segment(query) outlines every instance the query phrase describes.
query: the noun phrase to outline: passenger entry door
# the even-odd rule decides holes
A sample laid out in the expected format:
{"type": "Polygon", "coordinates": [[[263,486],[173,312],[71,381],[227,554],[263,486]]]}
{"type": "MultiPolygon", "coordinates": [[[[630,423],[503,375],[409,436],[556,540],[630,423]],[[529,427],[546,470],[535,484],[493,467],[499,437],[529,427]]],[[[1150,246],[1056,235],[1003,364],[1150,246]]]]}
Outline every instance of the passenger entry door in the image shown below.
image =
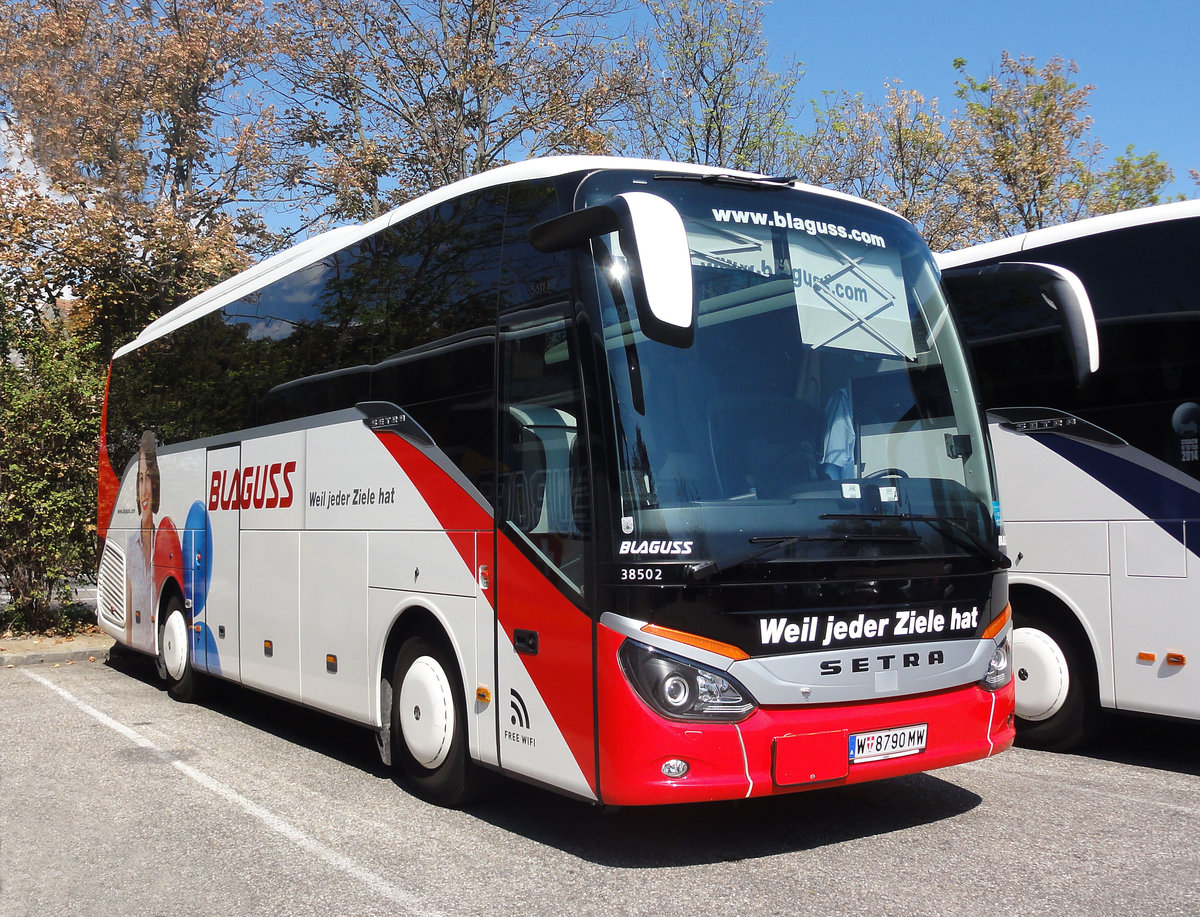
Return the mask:
{"type": "Polygon", "coordinates": [[[497,687],[499,758],[502,767],[587,798],[596,798],[593,653],[594,629],[584,598],[591,543],[586,480],[587,458],[582,423],[579,365],[571,344],[564,303],[502,316],[500,328],[499,457],[496,517],[497,687]]]}
{"type": "Polygon", "coordinates": [[[193,657],[207,672],[240,682],[241,672],[239,645],[239,614],[240,468],[241,446],[235,445],[209,450],[207,454],[207,472],[208,492],[205,496],[211,530],[211,575],[203,607],[192,622],[202,628],[193,630],[193,647],[199,637],[205,640],[206,654],[195,653],[193,657]]]}

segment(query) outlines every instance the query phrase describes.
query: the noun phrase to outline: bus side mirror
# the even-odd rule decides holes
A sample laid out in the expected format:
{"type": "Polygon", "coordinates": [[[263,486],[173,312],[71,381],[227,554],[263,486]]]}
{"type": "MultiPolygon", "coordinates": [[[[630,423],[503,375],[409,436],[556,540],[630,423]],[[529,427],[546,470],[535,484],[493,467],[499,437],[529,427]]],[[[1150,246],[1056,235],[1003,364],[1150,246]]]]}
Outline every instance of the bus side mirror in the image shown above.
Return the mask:
{"type": "Polygon", "coordinates": [[[952,303],[956,297],[984,290],[995,293],[1014,288],[1034,289],[1042,294],[1054,307],[1067,343],[1075,372],[1076,384],[1081,386],[1091,374],[1099,370],[1100,360],[1097,327],[1089,297],[1081,281],[1072,271],[1054,265],[1023,262],[1003,262],[983,267],[950,268],[942,271],[943,283],[952,303]]]}
{"type": "Polygon", "coordinates": [[[567,214],[533,226],[529,232],[530,241],[539,251],[552,252],[577,247],[600,235],[617,233],[641,329],[648,339],[679,347],[689,347],[694,339],[696,314],[693,295],[690,248],[681,216],[672,204],[659,196],[645,192],[629,192],[618,195],[607,202],[567,214]]]}

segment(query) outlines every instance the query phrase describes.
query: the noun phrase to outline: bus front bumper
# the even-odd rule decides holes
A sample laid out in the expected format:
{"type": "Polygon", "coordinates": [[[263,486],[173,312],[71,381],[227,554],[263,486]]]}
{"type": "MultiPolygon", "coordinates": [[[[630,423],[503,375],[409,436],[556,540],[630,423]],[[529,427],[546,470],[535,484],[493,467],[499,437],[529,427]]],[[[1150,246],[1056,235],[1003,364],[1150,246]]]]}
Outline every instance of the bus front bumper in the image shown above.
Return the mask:
{"type": "Polygon", "coordinates": [[[606,695],[601,706],[600,800],[609,805],[647,805],[770,796],[881,779],[932,770],[985,758],[1011,747],[1015,734],[1013,715],[1014,685],[1010,683],[994,693],[973,684],[935,693],[829,706],[760,707],[740,724],[714,724],[670,722],[654,713],[624,684],[606,695]],[[911,743],[920,740],[924,747],[914,751],[911,743]],[[881,751],[874,743],[894,743],[881,751]],[[852,761],[851,745],[858,745],[852,761]]]}

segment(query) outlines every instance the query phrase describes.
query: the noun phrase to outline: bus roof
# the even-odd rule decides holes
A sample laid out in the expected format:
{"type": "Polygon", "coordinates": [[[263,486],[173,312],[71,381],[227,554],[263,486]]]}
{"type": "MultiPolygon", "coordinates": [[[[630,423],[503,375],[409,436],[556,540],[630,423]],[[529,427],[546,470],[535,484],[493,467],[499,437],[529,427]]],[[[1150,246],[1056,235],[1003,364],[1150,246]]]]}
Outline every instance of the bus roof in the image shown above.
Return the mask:
{"type": "Polygon", "coordinates": [[[1200,216],[1200,200],[1189,200],[1141,208],[1067,223],[1015,235],[1002,239],[935,255],[939,268],[945,270],[1009,255],[1055,243],[1147,224],[1200,216]]]}
{"type": "MultiPolygon", "coordinates": [[[[606,156],[586,156],[573,155],[537,158],[507,165],[474,175],[416,198],[368,223],[343,226],[315,236],[260,262],[208,289],[149,323],[136,338],[118,349],[114,360],[204,315],[223,307],[268,284],[289,275],[385,228],[442,202],[472,191],[503,184],[598,170],[635,170],[656,169],[678,173],[709,175],[730,175],[751,178],[765,177],[754,173],[700,165],[606,156]]],[[[864,204],[891,213],[887,209],[842,193],[797,182],[795,187],[818,194],[864,204]]]]}

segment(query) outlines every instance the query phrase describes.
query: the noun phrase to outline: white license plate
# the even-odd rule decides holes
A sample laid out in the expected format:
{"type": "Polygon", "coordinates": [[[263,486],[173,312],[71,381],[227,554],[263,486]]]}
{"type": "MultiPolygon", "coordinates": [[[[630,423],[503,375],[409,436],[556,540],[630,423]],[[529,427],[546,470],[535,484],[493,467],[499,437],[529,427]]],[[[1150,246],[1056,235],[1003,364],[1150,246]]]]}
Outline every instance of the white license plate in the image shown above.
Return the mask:
{"type": "Polygon", "coordinates": [[[927,736],[927,723],[863,733],[849,735],[849,761],[853,763],[903,756],[919,753],[925,749],[927,736]]]}

